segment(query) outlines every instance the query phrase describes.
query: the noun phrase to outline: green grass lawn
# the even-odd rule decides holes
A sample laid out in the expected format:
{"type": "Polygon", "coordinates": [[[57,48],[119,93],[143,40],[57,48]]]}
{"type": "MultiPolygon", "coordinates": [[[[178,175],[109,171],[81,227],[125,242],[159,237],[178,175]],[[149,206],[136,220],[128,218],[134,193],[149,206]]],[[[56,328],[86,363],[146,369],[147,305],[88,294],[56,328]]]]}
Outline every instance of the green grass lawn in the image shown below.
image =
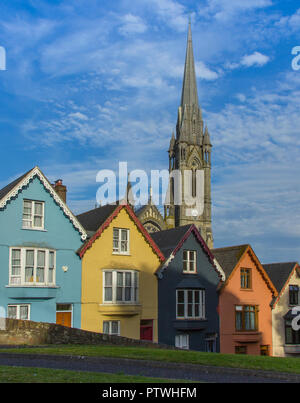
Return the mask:
{"type": "Polygon", "coordinates": [[[61,346],[52,346],[40,348],[32,348],[0,349],[0,353],[2,352],[40,354],[52,354],[99,357],[111,357],[128,358],[146,360],[154,360],[168,362],[186,363],[226,367],[251,369],[293,373],[300,374],[300,359],[296,358],[282,358],[261,356],[237,355],[210,353],[205,353],[192,351],[178,350],[169,350],[137,347],[99,346],[69,345],[63,345],[61,346]]]}
{"type": "Polygon", "coordinates": [[[110,374],[79,371],[74,371],[51,369],[38,368],[18,367],[0,366],[0,383],[174,383],[183,382],[188,383],[188,381],[171,380],[167,379],[153,378],[149,378],[141,376],[134,376],[119,374],[110,374]]]}

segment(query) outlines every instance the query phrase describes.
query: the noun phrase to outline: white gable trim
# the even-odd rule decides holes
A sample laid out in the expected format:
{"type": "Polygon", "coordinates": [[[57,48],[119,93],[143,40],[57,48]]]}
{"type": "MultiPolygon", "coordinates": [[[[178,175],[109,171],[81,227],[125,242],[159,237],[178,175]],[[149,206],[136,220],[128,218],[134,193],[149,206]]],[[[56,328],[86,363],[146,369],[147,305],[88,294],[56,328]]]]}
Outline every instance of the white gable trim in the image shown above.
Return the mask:
{"type": "Polygon", "coordinates": [[[86,240],[87,236],[86,232],[77,219],[58,195],[49,182],[43,174],[38,167],[36,167],[30,171],[9,193],[0,200],[0,208],[4,208],[8,202],[14,197],[16,197],[23,188],[28,185],[31,180],[36,176],[40,179],[44,186],[49,192],[55,201],[60,207],[64,213],[69,219],[73,225],[79,232],[83,241],[86,240]]]}

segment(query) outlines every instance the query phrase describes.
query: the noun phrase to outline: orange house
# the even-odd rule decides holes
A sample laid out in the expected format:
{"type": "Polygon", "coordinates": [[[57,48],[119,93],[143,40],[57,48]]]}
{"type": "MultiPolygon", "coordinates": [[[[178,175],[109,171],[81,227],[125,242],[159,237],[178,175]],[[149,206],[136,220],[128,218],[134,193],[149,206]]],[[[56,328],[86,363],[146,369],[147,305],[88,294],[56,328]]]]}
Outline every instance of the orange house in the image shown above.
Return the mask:
{"type": "Polygon", "coordinates": [[[262,355],[272,355],[272,315],[271,302],[273,298],[277,296],[277,291],[250,245],[235,246],[211,250],[224,271],[226,276],[226,281],[220,290],[219,299],[220,329],[220,353],[262,355]]]}

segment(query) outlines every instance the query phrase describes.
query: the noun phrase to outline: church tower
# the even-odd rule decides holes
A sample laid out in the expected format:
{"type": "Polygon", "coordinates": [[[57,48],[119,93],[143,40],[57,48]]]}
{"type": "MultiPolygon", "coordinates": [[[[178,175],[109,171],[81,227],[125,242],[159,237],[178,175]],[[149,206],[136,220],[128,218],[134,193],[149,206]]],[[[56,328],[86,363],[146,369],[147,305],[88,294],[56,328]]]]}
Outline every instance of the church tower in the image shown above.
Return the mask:
{"type": "Polygon", "coordinates": [[[213,248],[213,240],[211,220],[211,151],[212,147],[208,130],[204,125],[201,109],[199,105],[193,48],[191,26],[189,22],[186,56],[181,101],[178,111],[178,116],[176,130],[176,138],[173,132],[170,143],[169,152],[169,171],[170,175],[169,192],[169,199],[165,207],[165,221],[168,228],[182,226],[194,223],[200,231],[203,238],[209,247],[213,248]],[[180,186],[182,190],[181,194],[183,199],[184,190],[184,186],[187,186],[192,197],[196,197],[196,174],[197,170],[202,171],[204,180],[204,210],[199,212],[196,207],[192,207],[186,204],[184,199],[179,206],[175,201],[176,186],[180,186]],[[181,171],[181,183],[176,182],[171,174],[175,170],[181,171]],[[191,183],[184,183],[185,176],[184,171],[189,171],[190,176],[185,180],[191,183]]]}

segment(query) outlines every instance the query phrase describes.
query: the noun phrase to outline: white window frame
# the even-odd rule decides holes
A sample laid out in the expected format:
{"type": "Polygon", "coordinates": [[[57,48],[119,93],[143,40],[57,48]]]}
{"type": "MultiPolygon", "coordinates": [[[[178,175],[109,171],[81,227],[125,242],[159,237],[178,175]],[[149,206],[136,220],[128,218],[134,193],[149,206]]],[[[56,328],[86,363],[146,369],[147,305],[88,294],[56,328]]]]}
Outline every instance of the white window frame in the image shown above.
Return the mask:
{"type": "Polygon", "coordinates": [[[22,319],[23,320],[30,320],[30,311],[31,305],[29,304],[8,304],[7,307],[7,318],[8,316],[8,309],[11,307],[16,307],[17,309],[16,318],[14,319],[20,319],[20,308],[26,306],[28,310],[28,315],[27,319],[22,319]]]}
{"type": "Polygon", "coordinates": [[[120,228],[114,227],[113,230],[113,254],[116,254],[129,255],[130,251],[130,230],[125,228],[120,228]],[[122,232],[125,232],[126,231],[127,236],[127,240],[126,241],[122,240],[122,232]],[[122,242],[126,242],[126,250],[122,251],[122,242]],[[118,237],[115,237],[115,232],[118,231],[118,237]],[[115,242],[117,242],[117,246],[116,247],[115,242]]]}
{"type": "Polygon", "coordinates": [[[139,300],[139,272],[136,270],[103,270],[103,304],[137,304],[139,300]],[[126,290],[125,292],[126,284],[126,274],[130,274],[131,278],[131,287],[130,285],[131,293],[131,299],[126,302],[126,290]],[[111,288],[112,299],[106,300],[105,293],[105,288],[111,288]],[[112,284],[107,286],[106,282],[106,273],[112,273],[112,284]],[[117,284],[118,277],[118,273],[122,273],[123,277],[123,283],[121,287],[117,284]],[[122,299],[118,300],[117,297],[117,288],[122,288],[122,299]]]}
{"type": "Polygon", "coordinates": [[[176,292],[176,319],[206,319],[205,308],[205,290],[203,289],[177,289],[176,292]],[[179,304],[184,305],[184,314],[183,316],[179,316],[178,310],[178,306],[179,304]],[[184,295],[184,302],[178,302],[178,293],[183,291],[184,295]],[[188,303],[188,297],[190,292],[192,292],[192,303],[188,303]],[[199,303],[196,303],[195,300],[196,293],[199,293],[199,303]],[[189,315],[188,312],[189,305],[192,305],[192,315],[189,315]],[[196,305],[199,305],[199,315],[196,315],[195,310],[196,305]]]}
{"type": "Polygon", "coordinates": [[[29,248],[11,247],[9,254],[9,286],[15,286],[19,287],[22,286],[26,286],[43,287],[48,286],[52,287],[56,285],[56,251],[54,250],[38,248],[29,248]],[[33,281],[26,281],[26,269],[25,271],[26,263],[26,251],[33,251],[34,255],[34,262],[33,269],[34,273],[33,277],[33,281]],[[38,264],[37,260],[38,252],[45,252],[44,280],[45,281],[41,282],[37,281],[37,272],[38,264]],[[20,251],[20,274],[18,275],[12,274],[12,259],[14,250],[20,251]],[[53,254],[53,264],[54,262],[53,271],[53,281],[49,283],[50,263],[50,254],[53,254]],[[12,279],[15,279],[19,277],[19,281],[12,281],[12,279]]]}
{"type": "Polygon", "coordinates": [[[110,320],[108,321],[103,321],[103,334],[113,335],[120,336],[120,322],[119,320],[113,321],[115,320],[110,320]],[[112,331],[112,327],[113,323],[117,323],[117,327],[118,327],[117,333],[113,333],[112,331]],[[104,325],[105,327],[105,323],[108,324],[109,330],[108,332],[105,332],[104,325]]]}
{"type": "Polygon", "coordinates": [[[189,335],[187,334],[179,334],[175,336],[175,347],[188,350],[189,348],[189,335]]]}
{"type": "Polygon", "coordinates": [[[23,202],[22,221],[22,227],[23,229],[32,230],[44,230],[44,226],[45,208],[45,203],[44,201],[32,200],[24,199],[23,202]],[[34,219],[37,215],[38,216],[35,212],[35,205],[37,204],[41,204],[42,206],[42,216],[41,214],[42,221],[42,225],[40,226],[35,226],[34,223],[34,219]],[[25,203],[31,203],[31,214],[30,219],[24,219],[24,211],[25,203]],[[23,222],[28,222],[29,224],[28,226],[23,224],[25,223],[23,222]]]}
{"type": "Polygon", "coordinates": [[[197,255],[196,251],[192,250],[184,250],[183,253],[183,273],[196,273],[197,271],[197,255]],[[192,264],[193,265],[192,269],[190,269],[190,265],[192,264]],[[186,264],[186,268],[185,270],[185,266],[186,264]],[[185,256],[186,253],[186,258],[185,256]]]}

